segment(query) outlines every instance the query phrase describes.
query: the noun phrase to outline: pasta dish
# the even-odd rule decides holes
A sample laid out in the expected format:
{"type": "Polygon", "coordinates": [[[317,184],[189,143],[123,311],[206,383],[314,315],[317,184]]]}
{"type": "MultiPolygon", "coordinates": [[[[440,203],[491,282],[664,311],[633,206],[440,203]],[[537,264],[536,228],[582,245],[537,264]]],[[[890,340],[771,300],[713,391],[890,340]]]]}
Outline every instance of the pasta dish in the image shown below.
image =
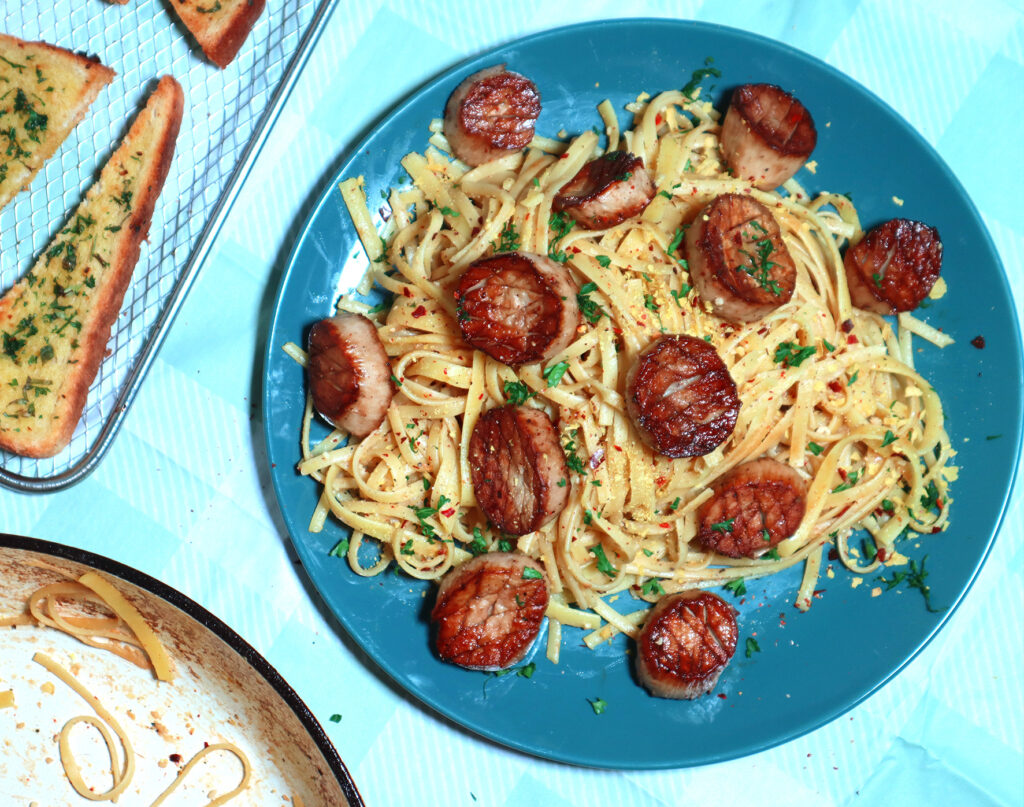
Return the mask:
{"type": "MultiPolygon", "coordinates": [[[[764,191],[730,174],[720,152],[721,114],[697,92],[667,91],[626,105],[633,118],[623,125],[608,100],[598,107],[604,128],[556,139],[534,136],[528,148],[471,168],[452,157],[439,120],[431,124],[430,147],[401,160],[411,181],[389,192],[380,236],[359,177],[345,180],[340,187],[370,262],[362,287],[339,300],[339,309],[365,315],[374,323],[391,365],[396,391],[383,423],[359,441],[339,429],[315,444],[309,437],[314,405],[307,400],[299,470],[323,486],[309,529],[318,532],[331,515],[352,530],[337,550],[360,576],[378,575],[392,562],[412,577],[436,580],[474,555],[499,549],[519,551],[543,567],[551,590],[547,654],[557,662],[563,625],[584,628],[591,647],[621,632],[635,637],[648,611],[612,603],[621,592],[652,604],[672,592],[727,586],[735,594],[750,580],[799,566],[803,577],[793,597],[798,608],[809,609],[824,559],[831,549],[851,571],[868,574],[885,564],[905,564],[896,541],[906,530],[928,534],[946,528],[949,484],[957,475],[938,394],[914,369],[915,337],[943,347],[952,341],[908,312],[891,321],[852,305],[840,250],[864,236],[856,209],[846,196],[830,192],[812,196],[792,178],[778,191],[764,191]],[[571,344],[548,360],[511,366],[465,344],[452,288],[473,261],[515,250],[542,255],[566,267],[575,281],[582,321],[571,344]],[[627,412],[626,378],[645,349],[664,334],[687,334],[713,345],[734,380],[741,404],[732,435],[704,456],[670,459],[642,441],[627,412]],[[771,210],[796,269],[791,299],[756,322],[723,320],[697,292],[681,248],[688,227],[712,199],[727,193],[744,194],[771,210]],[[468,459],[471,433],[485,411],[508,402],[545,411],[556,425],[570,474],[567,506],[544,527],[514,538],[491,528],[478,506],[468,459]],[[713,495],[712,485],[731,469],[762,456],[789,465],[806,483],[806,510],[795,532],[758,557],[729,557],[697,544],[698,511],[713,495]],[[555,196],[590,160],[619,149],[641,158],[653,177],[657,193],[641,214],[604,229],[585,229],[552,208],[555,196]]],[[[289,344],[290,355],[305,363],[305,351],[289,344]]]]}

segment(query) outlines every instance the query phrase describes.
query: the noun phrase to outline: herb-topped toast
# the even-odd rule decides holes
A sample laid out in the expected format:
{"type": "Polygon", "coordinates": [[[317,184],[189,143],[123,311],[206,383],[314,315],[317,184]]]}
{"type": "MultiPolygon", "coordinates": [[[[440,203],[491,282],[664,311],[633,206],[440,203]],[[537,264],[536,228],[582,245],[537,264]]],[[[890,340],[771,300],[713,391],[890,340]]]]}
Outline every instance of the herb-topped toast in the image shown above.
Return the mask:
{"type": "Polygon", "coordinates": [[[101,89],[113,79],[116,73],[95,60],[43,42],[28,42],[0,33],[0,208],[7,204],[21,189],[28,185],[44,163],[55,151],[81,119],[101,89]]]}
{"type": "Polygon", "coordinates": [[[171,6],[194,36],[209,59],[221,68],[225,68],[233,59],[264,9],[265,0],[174,0],[171,6]]]}
{"type": "Polygon", "coordinates": [[[97,371],[139,254],[141,241],[147,237],[154,206],[168,172],[183,111],[183,95],[180,85],[170,76],[163,77],[121,143],[64,228],[59,231],[29,271],[0,299],[0,448],[29,457],[53,456],[68,444],[81,415],[88,389],[97,371]]]}

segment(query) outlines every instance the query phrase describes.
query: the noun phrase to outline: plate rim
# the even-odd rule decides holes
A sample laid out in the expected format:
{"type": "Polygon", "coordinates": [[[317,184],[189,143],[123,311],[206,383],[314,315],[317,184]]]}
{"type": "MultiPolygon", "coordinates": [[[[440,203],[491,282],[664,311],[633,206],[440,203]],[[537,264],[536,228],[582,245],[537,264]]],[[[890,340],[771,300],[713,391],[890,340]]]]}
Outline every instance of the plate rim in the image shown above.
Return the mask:
{"type": "Polygon", "coordinates": [[[0,548],[32,552],[85,565],[127,582],[167,602],[213,633],[239,655],[266,681],[293,712],[323,755],[330,770],[352,807],[364,807],[365,804],[349,771],[319,722],[302,699],[277,670],[250,644],[222,620],[197,602],[176,589],[144,572],[108,557],[75,547],[44,539],[0,532],[0,548]]]}
{"type": "MultiPolygon", "coordinates": [[[[537,758],[589,768],[625,770],[666,770],[703,766],[745,757],[793,741],[840,718],[876,693],[914,661],[949,622],[975,584],[1004,522],[1019,467],[1024,435],[1024,394],[1015,420],[1016,440],[1011,468],[992,528],[966,582],[934,624],[898,663],[855,698],[800,722],[798,726],[766,743],[739,744],[727,751],[681,761],[658,761],[638,768],[606,759],[598,763],[583,756],[535,749],[490,727],[462,717],[410,683],[391,666],[370,653],[359,636],[348,627],[346,615],[337,613],[306,565],[307,546],[293,537],[288,518],[281,504],[283,495],[273,460],[273,439],[269,417],[272,390],[268,371],[277,353],[274,347],[283,293],[314,224],[358,154],[366,151],[381,128],[400,117],[427,92],[486,61],[501,57],[512,49],[581,30],[642,26],[687,29],[691,32],[713,31],[777,50],[825,72],[829,77],[866,98],[910,137],[932,159],[965,204],[998,271],[997,276],[1017,338],[1010,351],[1018,369],[1024,367],[1021,339],[1021,321],[1016,311],[1005,264],[971,196],[935,147],[905,118],[875,92],[818,57],[776,39],[718,23],[666,17],[625,17],[581,22],[547,29],[502,42],[458,61],[418,83],[390,107],[380,111],[373,124],[359,139],[343,144],[333,166],[290,249],[287,264],[277,284],[271,320],[263,356],[263,436],[275,495],[274,504],[288,529],[288,538],[302,561],[303,570],[322,601],[369,660],[405,692],[446,719],[505,748],[512,749],[537,758]]],[[[424,122],[424,144],[427,130],[424,122]]]]}

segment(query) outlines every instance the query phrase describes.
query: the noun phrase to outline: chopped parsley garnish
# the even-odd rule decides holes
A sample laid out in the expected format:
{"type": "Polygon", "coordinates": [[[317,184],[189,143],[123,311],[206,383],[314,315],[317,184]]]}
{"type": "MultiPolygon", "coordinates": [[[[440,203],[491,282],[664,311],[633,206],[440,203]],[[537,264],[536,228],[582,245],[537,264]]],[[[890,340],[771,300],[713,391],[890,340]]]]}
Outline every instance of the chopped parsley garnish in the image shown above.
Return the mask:
{"type": "Polygon", "coordinates": [[[331,557],[345,557],[349,548],[349,541],[346,537],[337,542],[328,554],[331,557]]]}
{"type": "Polygon", "coordinates": [[[848,475],[844,482],[832,489],[832,493],[842,492],[851,488],[855,485],[859,477],[860,473],[859,471],[854,471],[848,475]]]}
{"type": "Polygon", "coordinates": [[[410,538],[402,545],[400,550],[401,554],[408,555],[414,554],[412,549],[413,545],[413,539],[410,538]]]}
{"type": "Polygon", "coordinates": [[[330,716],[329,720],[333,723],[339,723],[343,717],[339,714],[335,713],[330,716]]]}
{"type": "Polygon", "coordinates": [[[852,386],[857,380],[859,376],[859,370],[856,370],[847,383],[847,386],[852,386]]]}
{"type": "Polygon", "coordinates": [[[450,207],[444,206],[439,206],[433,201],[434,206],[437,207],[442,214],[443,215],[451,217],[458,217],[460,216],[459,212],[450,207]]]}
{"type": "Polygon", "coordinates": [[[918,589],[924,597],[926,609],[930,612],[936,613],[946,609],[933,608],[930,599],[930,586],[925,582],[928,575],[925,566],[927,554],[921,560],[919,568],[915,560],[909,560],[909,571],[895,571],[891,580],[881,577],[877,579],[886,586],[888,591],[905,581],[909,587],[918,589]]]}
{"type": "Polygon", "coordinates": [[[752,637],[747,637],[745,645],[745,654],[747,658],[751,658],[754,652],[760,652],[760,648],[757,641],[752,637]]]}
{"type": "Polygon", "coordinates": [[[602,268],[608,268],[611,264],[611,257],[604,255],[596,256],[596,260],[602,268]]]}
{"type": "Polygon", "coordinates": [[[881,288],[881,275],[878,273],[872,273],[872,278],[873,282],[876,287],[881,288]]]}
{"type": "Polygon", "coordinates": [[[487,551],[487,543],[479,527],[474,527],[473,532],[473,541],[468,544],[467,549],[474,557],[484,553],[487,551]]]}
{"type": "Polygon", "coordinates": [[[512,544],[510,540],[504,539],[500,539],[498,543],[498,550],[501,552],[512,552],[512,544]]]}
{"type": "Polygon", "coordinates": [[[780,343],[777,347],[773,358],[775,363],[781,363],[787,367],[796,367],[803,363],[806,359],[814,355],[816,351],[813,346],[802,346],[797,343],[785,341],[780,343]]]}
{"type": "Polygon", "coordinates": [[[567,362],[560,362],[545,369],[542,374],[547,381],[548,388],[556,387],[561,381],[569,366],[567,362]]]}
{"type": "Polygon", "coordinates": [[[644,307],[654,313],[658,321],[659,328],[663,333],[665,330],[660,313],[659,307],[655,301],[653,294],[644,294],[644,307]]]}
{"type": "Polygon", "coordinates": [[[734,596],[740,597],[746,593],[744,578],[740,577],[730,581],[723,586],[732,592],[734,596]]]}
{"type": "Polygon", "coordinates": [[[812,441],[807,444],[807,448],[816,456],[820,456],[824,449],[822,446],[812,441]]]}
{"type": "Polygon", "coordinates": [[[590,324],[596,324],[602,317],[608,314],[601,305],[588,296],[598,289],[596,283],[592,282],[588,282],[582,286],[577,294],[577,300],[580,311],[590,324]]]}
{"type": "Polygon", "coordinates": [[[535,580],[543,579],[543,575],[539,570],[528,566],[523,569],[522,575],[522,579],[535,580]]]}
{"type": "Polygon", "coordinates": [[[664,595],[665,591],[659,580],[656,578],[651,578],[642,585],[641,590],[643,595],[664,595]]]}
{"type": "Polygon", "coordinates": [[[678,308],[682,309],[682,305],[681,300],[687,296],[692,287],[688,283],[683,283],[680,290],[670,290],[670,295],[674,300],[678,308]]]}
{"type": "Polygon", "coordinates": [[[677,496],[673,501],[669,507],[670,511],[674,511],[678,509],[682,498],[677,496]]]}
{"type": "Polygon", "coordinates": [[[732,531],[735,517],[719,522],[711,524],[711,530],[717,532],[724,533],[732,531]]]}
{"type": "MultiPolygon", "coordinates": [[[[749,267],[742,264],[740,268],[756,280],[761,288],[766,290],[775,296],[781,296],[782,292],[781,287],[771,276],[771,271],[777,264],[769,259],[776,249],[769,236],[765,236],[755,241],[756,255],[742,249],[738,250],[750,261],[749,267]]],[[[752,222],[760,229],[764,232],[763,228],[759,226],[757,222],[752,222]]]]}
{"type": "Polygon", "coordinates": [[[564,250],[559,250],[558,246],[560,242],[573,228],[575,221],[564,213],[552,213],[549,219],[549,228],[554,231],[554,237],[550,240],[548,250],[548,257],[557,262],[564,263],[569,259],[564,250]]]}
{"type": "Polygon", "coordinates": [[[618,571],[610,562],[607,557],[602,546],[599,544],[589,548],[588,551],[595,556],[597,569],[609,577],[615,577],[618,571]]]}
{"type": "Polygon", "coordinates": [[[877,547],[872,537],[869,535],[864,538],[863,543],[863,551],[865,559],[869,562],[873,561],[876,557],[878,553],[877,547]]]}
{"type": "Polygon", "coordinates": [[[533,661],[517,669],[517,676],[530,679],[536,670],[536,665],[533,661]]]}
{"type": "Polygon", "coordinates": [[[504,393],[509,404],[518,406],[522,405],[529,399],[535,396],[537,393],[533,391],[522,381],[505,381],[503,385],[504,393]]]}
{"type": "Polygon", "coordinates": [[[881,448],[887,446],[896,441],[896,437],[891,430],[887,430],[882,441],[881,448]]]}
{"type": "Polygon", "coordinates": [[[669,191],[662,190],[658,192],[658,196],[659,195],[671,200],[673,198],[671,193],[667,192],[669,191]]]}
{"type": "Polygon", "coordinates": [[[593,700],[588,700],[595,714],[600,715],[604,712],[607,706],[606,701],[600,698],[597,698],[593,700]]]}
{"type": "Polygon", "coordinates": [[[570,470],[582,476],[588,475],[582,459],[576,453],[576,440],[578,437],[578,430],[572,431],[572,439],[568,440],[563,446],[567,465],[570,470]]]}
{"type": "Polygon", "coordinates": [[[762,557],[772,560],[779,560],[780,558],[777,548],[773,547],[768,551],[762,557]]]}
{"type": "MultiPolygon", "coordinates": [[[[414,510],[414,513],[420,525],[421,531],[425,538],[432,542],[436,539],[436,530],[425,520],[438,514],[450,501],[446,495],[440,495],[437,507],[425,506],[414,510]]],[[[406,554],[411,554],[411,552],[405,552],[405,547],[403,546],[402,551],[406,554]]],[[[411,548],[411,539],[409,545],[411,548]]]]}
{"type": "Polygon", "coordinates": [[[498,242],[491,242],[495,253],[510,252],[520,248],[521,238],[513,222],[509,221],[500,232],[498,242]]]}
{"type": "Polygon", "coordinates": [[[834,352],[836,348],[828,341],[823,339],[822,341],[825,349],[830,352],[834,352]]]}
{"type": "Polygon", "coordinates": [[[685,235],[685,230],[682,228],[677,228],[672,239],[667,249],[668,256],[679,260],[676,253],[685,235]]]}
{"type": "Polygon", "coordinates": [[[692,101],[695,100],[694,94],[703,80],[709,77],[721,77],[721,71],[715,67],[709,66],[712,60],[709,57],[705,62],[705,66],[694,71],[689,82],[681,90],[682,94],[692,101]]]}
{"type": "Polygon", "coordinates": [[[939,492],[934,480],[930,480],[925,490],[925,495],[920,498],[922,507],[926,510],[931,510],[941,504],[941,500],[939,492]]]}

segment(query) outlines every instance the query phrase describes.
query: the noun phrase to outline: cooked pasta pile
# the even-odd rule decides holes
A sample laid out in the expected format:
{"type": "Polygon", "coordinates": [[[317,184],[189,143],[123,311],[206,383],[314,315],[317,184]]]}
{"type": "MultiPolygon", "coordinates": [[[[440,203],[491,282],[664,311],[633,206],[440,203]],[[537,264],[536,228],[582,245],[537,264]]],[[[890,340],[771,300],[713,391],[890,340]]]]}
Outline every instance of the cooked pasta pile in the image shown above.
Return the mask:
{"type": "MultiPolygon", "coordinates": [[[[667,593],[759,577],[804,564],[795,604],[808,609],[826,548],[834,544],[844,564],[864,574],[901,558],[893,544],[906,528],[927,534],[946,527],[949,483],[956,477],[939,397],[913,367],[913,335],[943,346],[952,340],[910,315],[900,314],[896,331],[884,318],[851,307],[839,249],[863,234],[852,202],[829,192],[812,199],[793,179],[779,192],[761,192],[728,174],[718,148],[719,114],[709,103],[669,91],[631,103],[632,127],[622,130],[609,101],[599,105],[608,144],[602,150],[596,128],[566,141],[536,137],[530,149],[472,169],[450,158],[437,120],[428,150],[401,160],[412,184],[390,191],[388,220],[379,238],[358,177],[340,186],[370,261],[361,295],[377,287],[395,298],[392,305],[373,307],[347,295],[338,308],[365,314],[376,322],[399,387],[384,423],[364,440],[343,445],[346,435],[337,431],[310,445],[311,403],[307,399],[299,470],[324,486],[309,529],[319,531],[330,513],[352,530],[346,555],[354,572],[377,575],[392,562],[416,578],[436,579],[474,553],[513,546],[543,563],[552,590],[548,656],[557,661],[562,624],[586,628],[591,647],[620,631],[634,636],[646,610],[621,615],[607,600],[623,590],[650,602],[667,593]],[[577,282],[585,322],[574,344],[549,361],[512,369],[462,342],[450,287],[472,261],[513,248],[564,261],[577,282]],[[625,410],[625,375],[646,346],[663,333],[688,333],[713,343],[733,375],[742,404],[733,436],[707,456],[672,461],[643,445],[625,410]],[[797,268],[793,299],[759,322],[739,326],[719,319],[696,297],[679,247],[688,222],[716,195],[728,192],[748,193],[773,211],[797,268]],[[516,541],[493,533],[476,505],[467,458],[470,435],[480,414],[492,406],[523,401],[544,408],[557,424],[572,473],[569,504],[553,523],[516,541]],[[760,559],[729,559],[694,545],[697,507],[711,496],[710,483],[736,465],[763,455],[788,463],[809,479],[806,514],[797,532],[760,559]],[[659,191],[642,215],[606,230],[586,231],[552,210],[552,197],[588,160],[619,147],[641,156],[659,191]],[[877,552],[864,553],[849,541],[852,530],[866,529],[877,552]],[[379,545],[379,558],[365,566],[360,548],[369,540],[379,545]]],[[[289,344],[288,353],[304,362],[303,350],[289,344]]]]}

